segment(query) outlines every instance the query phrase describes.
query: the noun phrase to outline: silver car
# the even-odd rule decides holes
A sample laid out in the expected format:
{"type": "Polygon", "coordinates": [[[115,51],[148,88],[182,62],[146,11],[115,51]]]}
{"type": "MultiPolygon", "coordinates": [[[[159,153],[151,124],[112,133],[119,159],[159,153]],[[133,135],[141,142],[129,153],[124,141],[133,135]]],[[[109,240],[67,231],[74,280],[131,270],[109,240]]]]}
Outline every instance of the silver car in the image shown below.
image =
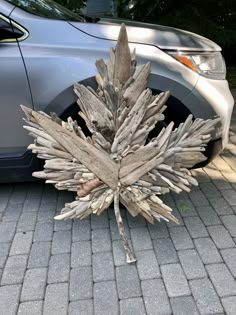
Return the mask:
{"type": "MultiPolygon", "coordinates": [[[[79,81],[87,85],[95,86],[94,76],[96,72],[95,61],[100,58],[107,59],[110,47],[115,45],[122,20],[105,19],[95,20],[82,17],[71,12],[50,0],[0,0],[0,103],[1,107],[0,122],[0,176],[1,182],[14,181],[30,179],[32,171],[39,167],[39,162],[26,148],[32,140],[22,127],[23,123],[22,119],[23,115],[19,105],[23,104],[29,107],[47,112],[55,112],[64,119],[68,116],[76,117],[78,110],[76,103],[76,98],[72,88],[74,83],[79,81]]],[[[153,68],[147,85],[156,93],[170,89],[171,94],[166,112],[165,124],[172,120],[177,124],[184,120],[191,112],[194,117],[211,118],[221,116],[222,126],[215,131],[211,142],[206,149],[207,163],[227,144],[230,121],[234,102],[225,78],[226,70],[220,47],[212,41],[198,35],[185,31],[163,26],[125,21],[131,48],[135,48],[139,64],[150,60],[153,68]]]]}

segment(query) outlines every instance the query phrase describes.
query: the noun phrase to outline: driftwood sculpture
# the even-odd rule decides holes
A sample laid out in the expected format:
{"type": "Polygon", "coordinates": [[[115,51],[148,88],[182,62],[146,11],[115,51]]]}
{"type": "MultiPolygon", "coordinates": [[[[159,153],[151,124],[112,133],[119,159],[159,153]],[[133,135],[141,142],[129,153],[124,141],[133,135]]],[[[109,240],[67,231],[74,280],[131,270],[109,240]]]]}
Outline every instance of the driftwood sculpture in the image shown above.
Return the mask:
{"type": "Polygon", "coordinates": [[[165,104],[169,96],[169,91],[154,96],[147,86],[147,82],[151,67],[150,62],[136,68],[135,51],[131,53],[128,44],[126,29],[122,24],[116,48],[110,50],[110,58],[106,63],[101,59],[96,62],[98,72],[96,79],[98,86],[97,90],[75,83],[74,90],[78,97],[79,113],[84,120],[91,134],[87,137],[74,119],[69,117],[67,122],[60,120],[54,113],[50,116],[42,112],[37,112],[22,106],[26,115],[28,126],[24,126],[34,138],[34,143],[28,147],[41,158],[45,160],[44,170],[32,174],[36,177],[46,179],[46,183],[50,183],[60,190],[76,191],[77,195],[76,200],[65,205],[60,215],[55,216],[55,220],[82,219],[91,214],[99,215],[114,202],[114,209],[119,231],[126,252],[128,264],[137,260],[132,252],[125,234],[122,218],[120,214],[119,201],[123,204],[133,217],[140,214],[151,223],[162,220],[171,221],[178,223],[177,219],[171,214],[171,209],[157,196],[167,193],[171,190],[178,193],[182,191],[190,192],[190,185],[197,185],[197,181],[189,173],[188,168],[205,159],[202,153],[219,119],[211,120],[194,119],[191,115],[175,129],[173,122],[161,130],[157,137],[148,140],[149,132],[154,128],[158,122],[164,119],[165,104]]]}

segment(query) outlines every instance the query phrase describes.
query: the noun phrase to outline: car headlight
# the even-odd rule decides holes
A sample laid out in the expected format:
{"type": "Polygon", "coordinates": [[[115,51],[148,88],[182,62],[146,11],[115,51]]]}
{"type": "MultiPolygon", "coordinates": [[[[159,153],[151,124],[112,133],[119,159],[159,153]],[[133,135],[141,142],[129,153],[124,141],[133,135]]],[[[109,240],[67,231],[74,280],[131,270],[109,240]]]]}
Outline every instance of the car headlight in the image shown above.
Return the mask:
{"type": "Polygon", "coordinates": [[[195,53],[175,52],[172,51],[167,53],[173,56],[173,57],[180,62],[194,71],[200,74],[209,78],[216,79],[225,79],[226,75],[226,68],[223,56],[220,52],[195,53]]]}

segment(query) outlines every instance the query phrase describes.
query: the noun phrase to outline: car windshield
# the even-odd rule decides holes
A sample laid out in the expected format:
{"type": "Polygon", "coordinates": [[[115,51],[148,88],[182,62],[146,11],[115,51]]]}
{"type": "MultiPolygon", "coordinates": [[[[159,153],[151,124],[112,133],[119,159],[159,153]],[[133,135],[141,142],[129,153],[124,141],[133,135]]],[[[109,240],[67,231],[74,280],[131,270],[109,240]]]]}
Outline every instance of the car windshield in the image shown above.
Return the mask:
{"type": "Polygon", "coordinates": [[[64,7],[55,2],[51,0],[6,0],[9,2],[24,10],[29,13],[42,17],[53,19],[84,22],[85,21],[83,17],[77,14],[72,12],[64,7]]]}

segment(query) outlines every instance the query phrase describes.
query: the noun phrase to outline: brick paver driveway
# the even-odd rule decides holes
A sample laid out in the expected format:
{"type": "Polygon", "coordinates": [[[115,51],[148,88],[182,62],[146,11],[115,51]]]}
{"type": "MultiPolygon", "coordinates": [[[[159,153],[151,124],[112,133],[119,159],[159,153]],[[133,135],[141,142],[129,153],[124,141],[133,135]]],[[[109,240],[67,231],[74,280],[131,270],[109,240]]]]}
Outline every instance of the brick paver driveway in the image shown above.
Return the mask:
{"type": "Polygon", "coordinates": [[[180,225],[167,224],[163,222],[154,226],[149,225],[141,218],[134,219],[124,215],[128,234],[139,260],[135,266],[126,264],[112,209],[99,218],[95,216],[81,222],[77,221],[55,222],[52,217],[62,208],[64,203],[73,199],[70,193],[58,192],[52,187],[37,183],[0,186],[0,314],[5,315],[17,314],[28,315],[61,315],[66,314],[75,315],[111,315],[122,314],[132,315],[151,314],[155,315],[236,314],[236,145],[236,113],[234,113],[231,131],[231,142],[224,153],[206,168],[195,172],[200,185],[189,194],[184,193],[164,196],[167,203],[172,206],[180,221],[180,225]]]}

